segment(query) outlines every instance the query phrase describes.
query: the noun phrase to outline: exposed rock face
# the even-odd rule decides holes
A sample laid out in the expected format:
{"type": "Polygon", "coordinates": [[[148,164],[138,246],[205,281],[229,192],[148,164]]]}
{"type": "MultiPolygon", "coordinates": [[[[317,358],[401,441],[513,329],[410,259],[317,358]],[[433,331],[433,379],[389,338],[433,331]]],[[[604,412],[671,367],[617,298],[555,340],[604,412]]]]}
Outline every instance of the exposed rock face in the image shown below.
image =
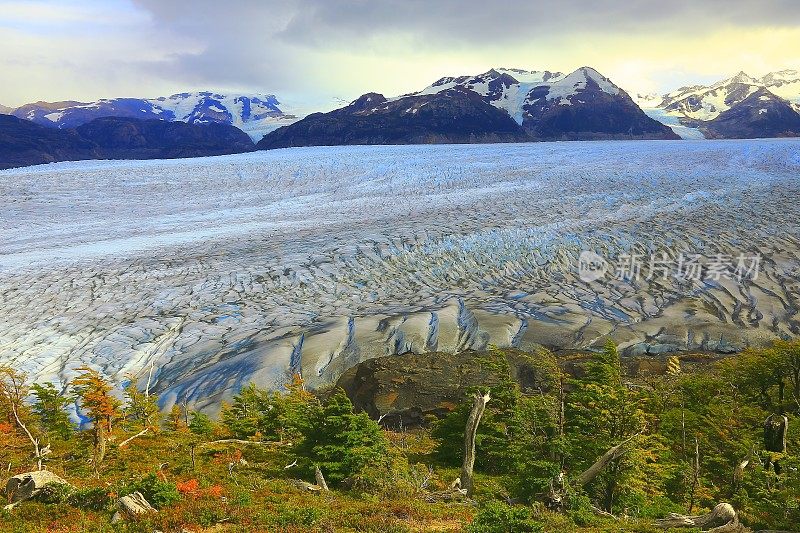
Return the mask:
{"type": "Polygon", "coordinates": [[[207,156],[246,152],[253,149],[254,145],[247,135],[233,126],[215,123],[201,124],[109,117],[97,119],[76,129],[62,129],[49,128],[9,115],[0,115],[0,169],[54,162],[90,159],[141,159],[207,156]]]}
{"type": "Polygon", "coordinates": [[[528,140],[526,134],[506,113],[486,103],[472,91],[453,89],[441,93],[409,97],[391,101],[379,94],[367,93],[346,107],[327,113],[315,113],[289,126],[285,126],[265,136],[256,146],[260,149],[283,148],[287,147],[368,144],[415,144],[460,143],[516,142],[528,140]]]}
{"type": "Polygon", "coordinates": [[[434,353],[422,355],[410,354],[385,357],[368,360],[346,371],[336,383],[345,390],[357,409],[367,412],[373,419],[384,415],[385,425],[395,426],[401,423],[406,427],[424,425],[429,416],[442,417],[464,399],[468,388],[478,386],[494,386],[501,382],[502,377],[488,361],[485,354],[471,351],[457,354],[447,353],[434,353]]]}
{"type": "Polygon", "coordinates": [[[91,141],[84,138],[73,130],[61,131],[48,128],[8,115],[0,115],[0,169],[68,160],[90,159],[99,157],[100,153],[97,145],[91,141]]]}

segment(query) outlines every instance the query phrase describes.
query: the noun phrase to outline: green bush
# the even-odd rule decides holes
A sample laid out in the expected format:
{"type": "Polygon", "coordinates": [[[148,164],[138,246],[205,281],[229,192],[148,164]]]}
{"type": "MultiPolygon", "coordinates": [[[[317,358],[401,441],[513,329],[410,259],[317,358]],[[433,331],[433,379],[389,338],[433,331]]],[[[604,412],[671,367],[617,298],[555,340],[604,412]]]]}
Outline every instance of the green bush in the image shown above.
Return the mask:
{"type": "Polygon", "coordinates": [[[535,533],[543,531],[543,524],[533,519],[531,508],[520,506],[510,506],[500,502],[489,502],[479,510],[473,521],[465,530],[471,533],[505,533],[509,532],[530,533],[535,533]]]}
{"type": "Polygon", "coordinates": [[[151,473],[143,478],[127,486],[122,494],[125,495],[135,492],[140,492],[149,503],[154,507],[158,509],[179,501],[181,497],[174,484],[160,479],[155,473],[151,473]]]}

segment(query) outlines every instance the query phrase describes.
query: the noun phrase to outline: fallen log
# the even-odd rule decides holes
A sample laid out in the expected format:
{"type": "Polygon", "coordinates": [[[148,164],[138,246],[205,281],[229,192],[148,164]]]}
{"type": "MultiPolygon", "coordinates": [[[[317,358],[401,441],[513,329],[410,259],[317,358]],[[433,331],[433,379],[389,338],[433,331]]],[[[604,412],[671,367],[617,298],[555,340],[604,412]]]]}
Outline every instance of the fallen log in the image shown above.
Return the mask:
{"type": "Polygon", "coordinates": [[[665,529],[688,527],[701,528],[701,530],[716,533],[743,533],[749,530],[740,524],[736,511],[729,503],[719,503],[709,513],[702,515],[683,515],[675,513],[671,513],[665,518],[656,521],[656,525],[665,529]]]}
{"type": "Polygon", "coordinates": [[[467,497],[467,490],[459,488],[453,488],[445,490],[427,493],[421,497],[426,503],[440,503],[455,502],[470,503],[473,501],[467,497]]]}

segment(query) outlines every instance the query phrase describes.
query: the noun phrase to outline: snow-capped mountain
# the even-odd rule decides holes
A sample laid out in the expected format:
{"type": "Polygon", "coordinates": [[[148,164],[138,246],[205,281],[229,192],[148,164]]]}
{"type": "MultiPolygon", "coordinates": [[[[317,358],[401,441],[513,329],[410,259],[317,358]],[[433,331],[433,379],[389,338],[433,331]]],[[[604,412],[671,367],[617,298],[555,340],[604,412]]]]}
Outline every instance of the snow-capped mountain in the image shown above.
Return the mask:
{"type": "Polygon", "coordinates": [[[14,108],[13,108],[0,104],[0,114],[9,114],[13,112],[14,108]]]}
{"type": "Polygon", "coordinates": [[[266,135],[256,146],[262,149],[296,146],[351,144],[390,144],[512,142],[543,140],[619,139],[679,139],[670,128],[646,116],[627,94],[594,69],[583,67],[567,75],[558,72],[511,69],[492,69],[480,75],[442,78],[420,91],[388,99],[378,93],[368,93],[346,107],[327,113],[318,113],[266,135]]]}
{"type": "Polygon", "coordinates": [[[569,74],[547,71],[527,71],[516,69],[494,69],[476,76],[463,76],[456,78],[443,78],[416,94],[431,94],[455,87],[468,89],[480,95],[490,104],[504,110],[535,139],[647,138],[677,138],[669,128],[646,116],[627,93],[593,68],[582,67],[569,74]]]}
{"type": "Polygon", "coordinates": [[[795,110],[800,110],[800,72],[793,70],[786,70],[767,74],[760,78],[754,78],[743,72],[709,86],[697,86],[683,87],[665,95],[658,107],[665,109],[669,113],[700,121],[708,121],[714,119],[763,88],[767,89],[772,94],[789,102],[795,110]]]}
{"type": "Polygon", "coordinates": [[[114,116],[118,117],[188,122],[192,124],[219,123],[232,125],[244,131],[254,138],[260,138],[266,133],[296,120],[297,116],[280,108],[281,104],[275,95],[266,94],[260,95],[225,94],[208,92],[177,93],[172,96],[148,99],[128,98],[103,99],[88,103],[70,101],[60,102],[38,102],[24,105],[12,111],[15,116],[32,121],[40,125],[62,129],[78,127],[100,117],[114,116]]]}
{"type": "Polygon", "coordinates": [[[734,76],[708,86],[698,85],[684,87],[664,95],[660,103],[647,111],[649,115],[662,121],[677,120],[684,128],[696,130],[709,137],[729,137],[733,138],[756,137],[795,136],[799,134],[800,110],[800,72],[793,69],[770,73],[760,78],[753,77],[744,72],[740,72],[734,76]]]}

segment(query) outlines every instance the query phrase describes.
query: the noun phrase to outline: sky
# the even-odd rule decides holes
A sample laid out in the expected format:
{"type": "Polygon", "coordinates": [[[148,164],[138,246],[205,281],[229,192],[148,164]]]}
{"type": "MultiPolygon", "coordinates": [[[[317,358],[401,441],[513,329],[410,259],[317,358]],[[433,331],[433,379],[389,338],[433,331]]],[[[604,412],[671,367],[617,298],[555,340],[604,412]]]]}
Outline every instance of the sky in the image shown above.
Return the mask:
{"type": "Polygon", "coordinates": [[[106,97],[153,97],[194,90],[206,90],[276,94],[282,100],[311,107],[339,100],[349,101],[371,90],[390,96],[419,90],[441,77],[481,73],[495,66],[568,72],[582,66],[592,66],[628,92],[666,92],[687,84],[709,83],[744,71],[754,76],[789,68],[800,69],[800,1],[791,0],[373,0],[0,0],[0,105],[17,106],[27,102],[67,100],[89,101],[106,97]]]}

